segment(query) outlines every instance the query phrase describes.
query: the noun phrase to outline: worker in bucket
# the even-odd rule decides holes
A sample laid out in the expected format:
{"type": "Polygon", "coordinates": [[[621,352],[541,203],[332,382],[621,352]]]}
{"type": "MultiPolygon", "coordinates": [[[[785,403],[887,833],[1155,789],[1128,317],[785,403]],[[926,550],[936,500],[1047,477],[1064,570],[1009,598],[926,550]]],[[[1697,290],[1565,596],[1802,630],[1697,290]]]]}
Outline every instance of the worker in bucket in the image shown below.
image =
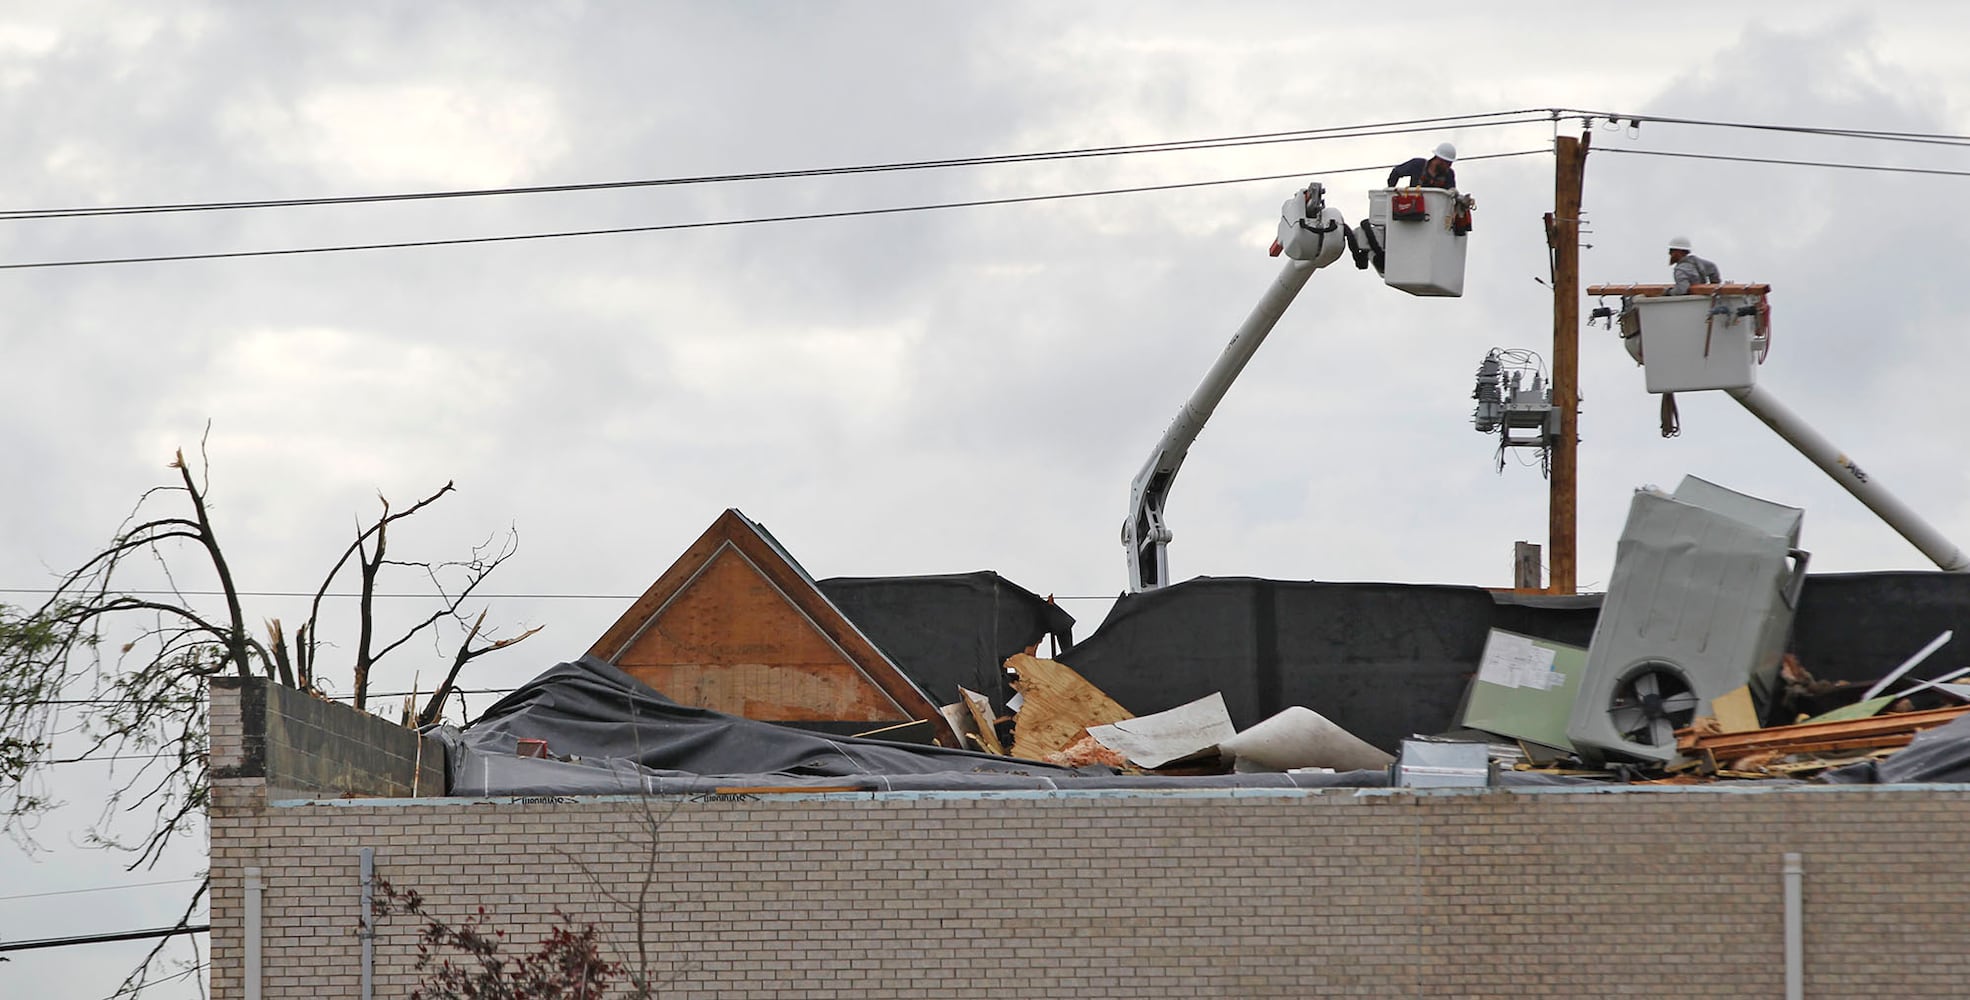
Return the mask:
{"type": "Polygon", "coordinates": [[[1674,283],[1670,295],[1687,295],[1692,284],[1720,284],[1722,279],[1718,268],[1713,262],[1695,255],[1692,251],[1692,245],[1688,237],[1676,236],[1668,240],[1668,258],[1673,270],[1672,275],[1674,283]]]}
{"type": "Polygon", "coordinates": [[[1429,158],[1417,157],[1399,164],[1392,169],[1388,177],[1387,186],[1393,188],[1402,178],[1408,178],[1413,186],[1449,189],[1457,187],[1453,165],[1457,155],[1456,147],[1450,142],[1439,143],[1429,158]]]}

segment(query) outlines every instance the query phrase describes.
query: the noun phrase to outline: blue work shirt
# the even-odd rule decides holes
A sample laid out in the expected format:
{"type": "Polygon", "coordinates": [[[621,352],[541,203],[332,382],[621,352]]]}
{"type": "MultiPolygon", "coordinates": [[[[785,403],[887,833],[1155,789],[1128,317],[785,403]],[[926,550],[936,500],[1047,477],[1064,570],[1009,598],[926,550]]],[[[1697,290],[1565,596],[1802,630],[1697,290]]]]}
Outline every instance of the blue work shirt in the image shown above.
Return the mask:
{"type": "Polygon", "coordinates": [[[1401,178],[1409,178],[1414,186],[1454,189],[1456,185],[1454,168],[1446,163],[1441,171],[1433,172],[1428,169],[1432,158],[1417,157],[1397,165],[1390,172],[1387,183],[1387,187],[1395,187],[1401,178]]]}

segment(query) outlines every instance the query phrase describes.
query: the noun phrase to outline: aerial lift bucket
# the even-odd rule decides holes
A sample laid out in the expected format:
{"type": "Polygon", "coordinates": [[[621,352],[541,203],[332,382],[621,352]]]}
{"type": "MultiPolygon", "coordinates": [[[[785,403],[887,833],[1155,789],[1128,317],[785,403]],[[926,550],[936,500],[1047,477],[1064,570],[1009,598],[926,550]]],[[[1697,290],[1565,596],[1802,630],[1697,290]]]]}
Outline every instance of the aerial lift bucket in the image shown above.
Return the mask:
{"type": "MultiPolygon", "coordinates": [[[[1640,297],[1633,300],[1630,310],[1636,335],[1628,338],[1644,363],[1648,391],[1654,394],[1751,387],[1768,340],[1760,296],[1719,294],[1640,297]]],[[[1624,336],[1630,333],[1624,317],[1624,336]]]]}
{"type": "Polygon", "coordinates": [[[1389,286],[1420,296],[1453,297],[1462,295],[1470,213],[1454,191],[1435,188],[1371,189],[1368,225],[1384,254],[1383,279],[1389,286]]]}

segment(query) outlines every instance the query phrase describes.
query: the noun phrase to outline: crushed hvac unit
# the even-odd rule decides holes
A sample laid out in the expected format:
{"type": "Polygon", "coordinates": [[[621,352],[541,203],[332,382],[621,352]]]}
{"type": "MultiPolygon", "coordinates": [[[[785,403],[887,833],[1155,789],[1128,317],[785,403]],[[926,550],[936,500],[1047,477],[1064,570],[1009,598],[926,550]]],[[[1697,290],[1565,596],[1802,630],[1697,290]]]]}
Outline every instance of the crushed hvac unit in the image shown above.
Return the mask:
{"type": "Polygon", "coordinates": [[[1453,190],[1433,188],[1390,189],[1370,190],[1370,212],[1360,231],[1366,243],[1380,250],[1384,260],[1382,271],[1385,284],[1418,296],[1456,297],[1462,294],[1472,201],[1453,190]]]}
{"type": "Polygon", "coordinates": [[[1797,548],[1802,517],[1800,510],[1740,494],[1694,477],[1686,477],[1672,496],[1649,488],[1636,492],[1617,550],[1616,561],[1565,733],[1576,750],[1589,760],[1673,761],[1677,752],[1674,731],[1707,712],[1713,700],[1749,682],[1754,693],[1771,689],[1804,581],[1808,554],[1797,548]]]}

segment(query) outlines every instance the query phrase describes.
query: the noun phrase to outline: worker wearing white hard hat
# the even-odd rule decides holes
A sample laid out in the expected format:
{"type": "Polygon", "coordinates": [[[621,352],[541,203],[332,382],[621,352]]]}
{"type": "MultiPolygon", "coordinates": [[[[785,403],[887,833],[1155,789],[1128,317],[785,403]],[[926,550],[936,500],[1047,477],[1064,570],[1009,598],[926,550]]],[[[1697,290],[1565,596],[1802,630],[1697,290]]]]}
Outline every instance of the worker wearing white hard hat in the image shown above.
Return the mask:
{"type": "Polygon", "coordinates": [[[1442,142],[1436,146],[1431,156],[1414,158],[1394,167],[1389,174],[1387,186],[1395,187],[1401,179],[1408,178],[1413,186],[1452,189],[1456,187],[1455,171],[1452,166],[1457,156],[1456,146],[1449,142],[1442,142]]]}
{"type": "Polygon", "coordinates": [[[1670,293],[1676,295],[1688,294],[1690,287],[1696,284],[1716,284],[1722,281],[1719,269],[1712,261],[1694,255],[1692,242],[1685,236],[1673,236],[1668,242],[1668,257],[1673,269],[1672,274],[1673,285],[1670,293]]]}

